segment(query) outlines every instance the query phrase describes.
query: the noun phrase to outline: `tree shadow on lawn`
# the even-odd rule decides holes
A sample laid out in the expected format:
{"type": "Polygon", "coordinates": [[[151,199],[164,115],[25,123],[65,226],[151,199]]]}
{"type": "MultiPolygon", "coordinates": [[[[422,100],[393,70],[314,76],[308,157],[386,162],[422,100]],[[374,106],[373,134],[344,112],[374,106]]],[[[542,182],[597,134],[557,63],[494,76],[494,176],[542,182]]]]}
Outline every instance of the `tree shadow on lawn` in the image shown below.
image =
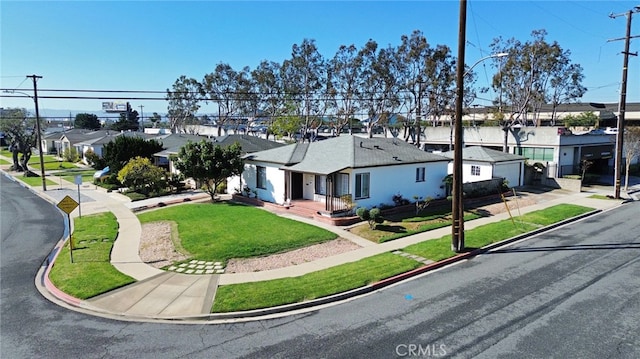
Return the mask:
{"type": "Polygon", "coordinates": [[[404,227],[399,225],[388,225],[380,224],[376,225],[375,230],[380,231],[395,233],[406,233],[407,231],[408,230],[404,227]]]}

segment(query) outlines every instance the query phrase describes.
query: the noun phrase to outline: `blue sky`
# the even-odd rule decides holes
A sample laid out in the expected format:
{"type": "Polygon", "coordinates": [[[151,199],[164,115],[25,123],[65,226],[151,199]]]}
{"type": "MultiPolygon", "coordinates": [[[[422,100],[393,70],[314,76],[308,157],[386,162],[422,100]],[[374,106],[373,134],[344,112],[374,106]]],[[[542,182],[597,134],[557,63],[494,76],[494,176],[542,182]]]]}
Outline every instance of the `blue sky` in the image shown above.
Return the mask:
{"type": "MultiPolygon", "coordinates": [[[[1,43],[0,68],[0,87],[30,91],[33,83],[25,75],[36,74],[44,77],[38,81],[38,89],[124,90],[166,91],[180,75],[201,79],[219,63],[227,63],[238,70],[247,65],[253,70],[263,59],[280,62],[290,57],[292,45],[301,43],[304,38],[314,39],[322,55],[327,59],[333,57],[339,46],[353,44],[361,48],[370,38],[382,45],[399,45],[401,35],[409,35],[415,29],[422,30],[431,45],[446,44],[457,54],[459,1],[432,1],[181,1],[50,1],[44,2],[3,0],[0,4],[1,43]]],[[[589,89],[582,102],[618,102],[622,70],[624,41],[607,42],[625,36],[626,17],[611,18],[607,15],[623,13],[639,4],[633,1],[496,1],[468,0],[466,61],[468,65],[489,54],[489,44],[496,37],[530,40],[531,30],[546,29],[548,42],[557,41],[563,49],[570,49],[572,62],[582,65],[586,79],[583,84],[589,89]]],[[[41,98],[39,104],[45,117],[48,109],[100,111],[102,100],[58,100],[41,98]]],[[[627,98],[628,102],[640,102],[639,57],[630,57],[627,98]]],[[[132,100],[131,105],[137,110],[142,104],[145,117],[152,112],[166,112],[166,103],[162,101],[132,100]]],[[[485,86],[493,71],[487,62],[475,67],[479,86],[485,86]]],[[[0,106],[33,108],[33,100],[2,97],[0,106]]],[[[640,35],[640,12],[635,17],[631,35],[640,35]]],[[[631,52],[639,51],[640,38],[631,42],[631,52]]],[[[163,93],[144,96],[163,97],[163,93]]],[[[492,93],[478,96],[492,98],[492,93]]],[[[483,106],[487,101],[477,100],[483,106]]]]}

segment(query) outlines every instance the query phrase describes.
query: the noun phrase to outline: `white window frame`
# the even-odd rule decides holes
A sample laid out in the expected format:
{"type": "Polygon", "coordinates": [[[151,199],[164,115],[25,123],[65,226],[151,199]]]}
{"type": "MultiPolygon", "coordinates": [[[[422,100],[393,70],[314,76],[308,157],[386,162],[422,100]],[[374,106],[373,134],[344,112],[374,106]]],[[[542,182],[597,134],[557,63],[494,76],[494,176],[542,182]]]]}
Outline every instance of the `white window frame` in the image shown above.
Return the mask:
{"type": "Polygon", "coordinates": [[[370,197],[370,173],[366,172],[367,173],[359,173],[355,174],[355,188],[354,193],[355,199],[362,199],[370,197]]]}
{"type": "Polygon", "coordinates": [[[419,167],[417,168],[416,169],[416,182],[425,182],[425,171],[426,173],[425,167],[419,167]]]}
{"type": "Polygon", "coordinates": [[[471,165],[471,175],[474,176],[480,176],[481,172],[481,167],[476,165],[471,165]]]}

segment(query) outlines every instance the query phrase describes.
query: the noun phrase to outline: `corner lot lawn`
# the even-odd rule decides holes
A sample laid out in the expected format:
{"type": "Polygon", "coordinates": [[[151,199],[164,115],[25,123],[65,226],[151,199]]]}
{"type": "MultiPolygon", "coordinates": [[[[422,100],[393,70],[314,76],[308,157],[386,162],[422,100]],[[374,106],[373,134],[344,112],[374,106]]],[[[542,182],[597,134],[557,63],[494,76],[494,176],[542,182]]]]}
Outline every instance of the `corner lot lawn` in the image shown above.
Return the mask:
{"type": "Polygon", "coordinates": [[[186,250],[193,259],[225,262],[232,258],[245,258],[271,254],[290,250],[334,239],[338,236],[327,230],[281,217],[261,209],[243,205],[230,203],[198,203],[175,206],[139,214],[138,217],[142,224],[160,221],[171,221],[177,223],[178,233],[180,246],[186,250]]]}
{"type": "Polygon", "coordinates": [[[74,218],[74,231],[72,235],[73,247],[73,264],[70,259],[68,242],[61,250],[50,273],[50,279],[57,288],[68,294],[81,299],[87,299],[100,294],[134,282],[134,279],[116,270],[110,263],[110,253],[118,232],[118,223],[115,216],[109,212],[74,218]]]}

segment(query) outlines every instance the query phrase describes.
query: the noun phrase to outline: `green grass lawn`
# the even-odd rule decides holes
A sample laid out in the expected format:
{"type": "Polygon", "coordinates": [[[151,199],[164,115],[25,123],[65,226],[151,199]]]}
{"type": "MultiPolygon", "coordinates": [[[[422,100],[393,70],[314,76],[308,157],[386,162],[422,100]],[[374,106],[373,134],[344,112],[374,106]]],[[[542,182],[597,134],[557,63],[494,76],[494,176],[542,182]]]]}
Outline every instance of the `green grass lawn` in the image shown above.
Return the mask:
{"type": "Polygon", "coordinates": [[[74,183],[76,175],[82,175],[82,182],[93,182],[93,174],[97,171],[93,169],[83,169],[75,167],[75,168],[63,170],[55,173],[53,175],[61,177],[65,180],[74,183]]]}
{"type": "MultiPolygon", "coordinates": [[[[342,292],[360,287],[372,282],[393,276],[420,267],[422,263],[389,253],[383,254],[301,276],[292,278],[284,278],[270,281],[246,283],[220,286],[217,291],[212,312],[222,312],[249,310],[287,304],[308,300],[342,292]]],[[[562,204],[525,215],[516,222],[515,227],[510,219],[484,225],[465,231],[465,243],[467,248],[479,248],[539,228],[547,223],[555,223],[568,218],[591,211],[591,208],[567,204],[562,204]]],[[[403,251],[436,261],[457,255],[451,249],[451,236],[447,235],[440,238],[426,241],[404,248],[403,251]]]]}
{"type": "MultiPolygon", "coordinates": [[[[569,204],[561,204],[549,208],[533,212],[514,218],[515,225],[510,219],[484,225],[475,228],[471,230],[465,230],[465,247],[470,249],[478,248],[510,238],[562,220],[576,216],[594,210],[591,208],[569,204]]],[[[423,242],[404,248],[403,251],[417,255],[432,260],[437,261],[454,256],[456,253],[451,250],[451,235],[447,235],[440,238],[423,242]]]]}
{"type": "MultiPolygon", "coordinates": [[[[375,229],[371,229],[367,223],[361,224],[350,229],[351,232],[361,237],[377,243],[382,243],[415,234],[451,225],[450,213],[450,209],[445,210],[419,216],[395,215],[386,217],[384,222],[376,225],[375,229]]],[[[479,214],[472,212],[465,212],[464,221],[469,221],[481,217],[479,214]]]]}
{"type": "Polygon", "coordinates": [[[324,229],[281,217],[261,209],[243,205],[230,203],[196,203],[164,208],[159,210],[138,214],[141,223],[147,223],[159,221],[176,221],[178,228],[179,241],[183,248],[191,254],[193,259],[225,262],[232,258],[244,258],[277,253],[335,239],[337,235],[324,229]]]}
{"type": "Polygon", "coordinates": [[[0,165],[8,165],[13,163],[4,159],[0,158],[0,165]]]}
{"type": "MultiPolygon", "coordinates": [[[[35,187],[43,185],[42,184],[42,177],[27,177],[19,175],[13,177],[21,181],[30,186],[35,186],[35,187]]],[[[45,178],[45,181],[46,185],[57,185],[57,183],[48,178],[45,178]]]]}
{"type": "MultiPolygon", "coordinates": [[[[59,161],[56,156],[50,155],[43,155],[43,159],[45,171],[60,170],[64,169],[77,168],[77,166],[73,163],[65,161],[59,161]]],[[[33,155],[29,160],[29,166],[36,170],[40,171],[40,160],[38,155],[33,155]]]]}
{"type": "Polygon", "coordinates": [[[410,259],[389,253],[384,253],[375,256],[297,277],[222,286],[218,288],[212,311],[217,312],[225,312],[255,309],[299,302],[318,298],[360,287],[419,267],[421,263],[410,259]]]}
{"type": "Polygon", "coordinates": [[[116,218],[111,212],[74,218],[74,231],[72,236],[73,248],[73,263],[71,263],[68,244],[64,246],[58,256],[50,273],[50,279],[57,288],[68,294],[80,299],[86,299],[128,284],[135,282],[134,279],[116,270],[109,262],[110,253],[118,231],[118,224],[116,218]]]}

